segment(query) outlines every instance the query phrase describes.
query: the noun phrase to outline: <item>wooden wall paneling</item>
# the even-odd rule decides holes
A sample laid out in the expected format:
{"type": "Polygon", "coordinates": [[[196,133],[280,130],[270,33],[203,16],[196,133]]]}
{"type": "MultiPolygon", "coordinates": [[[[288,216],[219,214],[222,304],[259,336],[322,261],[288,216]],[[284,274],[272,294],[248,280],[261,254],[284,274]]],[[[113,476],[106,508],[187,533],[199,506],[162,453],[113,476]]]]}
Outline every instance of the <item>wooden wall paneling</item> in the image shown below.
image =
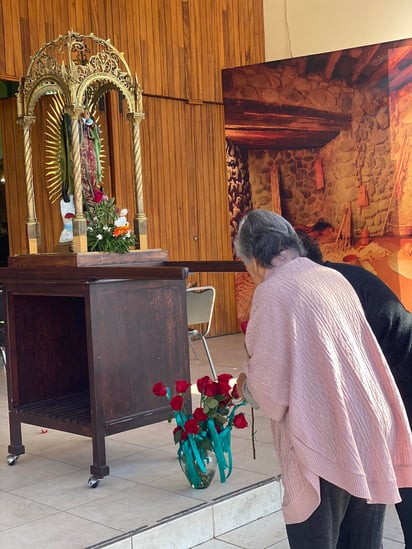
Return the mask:
{"type": "Polygon", "coordinates": [[[224,23],[223,12],[221,2],[214,2],[213,0],[209,0],[208,12],[212,14],[213,27],[214,31],[213,42],[209,44],[211,58],[208,67],[208,73],[205,78],[214,84],[214,88],[213,96],[216,102],[222,102],[223,98],[222,91],[222,85],[221,68],[223,64],[224,56],[224,23]]]}
{"type": "Polygon", "coordinates": [[[238,49],[237,44],[235,43],[237,36],[236,29],[232,28],[236,23],[232,14],[230,13],[233,8],[233,4],[232,0],[223,0],[223,5],[224,35],[229,38],[225,42],[225,54],[222,65],[226,68],[232,65],[234,61],[237,57],[236,53],[238,49]]]}
{"type": "Polygon", "coordinates": [[[133,77],[136,73],[140,82],[141,80],[141,68],[142,64],[141,59],[141,45],[142,41],[141,34],[141,24],[139,19],[138,2],[134,1],[135,2],[129,2],[127,17],[124,18],[123,27],[123,33],[126,33],[125,49],[128,53],[126,60],[131,70],[133,77]],[[139,36],[139,40],[135,40],[137,36],[139,36]]]}
{"type": "Polygon", "coordinates": [[[193,126],[198,127],[195,157],[197,163],[196,168],[199,203],[199,254],[202,259],[213,260],[231,259],[230,250],[230,242],[225,152],[223,106],[206,104],[201,106],[192,106],[193,126]]]}
{"type": "MultiPolygon", "coordinates": [[[[23,62],[24,72],[27,70],[28,64],[27,60],[37,51],[41,44],[45,43],[47,39],[46,34],[46,14],[42,17],[38,17],[44,7],[44,1],[39,0],[35,0],[32,2],[26,2],[27,11],[25,14],[24,11],[23,3],[19,1],[20,9],[20,17],[22,21],[22,27],[26,31],[20,38],[23,55],[23,62]]],[[[23,72],[19,74],[23,77],[23,72]]]]}
{"type": "Polygon", "coordinates": [[[112,0],[111,4],[112,16],[112,29],[110,29],[110,39],[113,45],[120,51],[124,51],[124,47],[126,43],[123,31],[125,18],[129,15],[126,7],[123,1],[117,0],[112,0]]]}
{"type": "MultiPolygon", "coordinates": [[[[99,34],[95,34],[103,38],[107,38],[106,33],[107,33],[104,16],[106,12],[106,7],[101,0],[89,0],[88,4],[90,8],[90,16],[91,32],[95,32],[94,29],[98,29],[99,34]]],[[[126,23],[127,17],[122,20],[126,23]]],[[[126,28],[125,24],[123,28],[126,28]]]]}
{"type": "Polygon", "coordinates": [[[199,211],[198,207],[199,201],[196,166],[196,152],[192,148],[192,142],[189,136],[193,131],[191,112],[193,107],[185,103],[181,103],[179,108],[182,113],[180,119],[176,120],[176,142],[181,144],[176,149],[176,167],[175,177],[171,171],[172,180],[174,180],[176,188],[179,225],[178,224],[180,240],[184,241],[185,245],[183,249],[179,249],[179,245],[175,246],[174,255],[178,260],[184,257],[189,257],[200,259],[199,252],[199,211]]]}
{"type": "Polygon", "coordinates": [[[21,47],[16,47],[16,45],[20,45],[21,41],[20,22],[20,17],[16,17],[16,3],[12,0],[2,0],[4,21],[3,19],[3,28],[5,47],[5,67],[7,76],[12,76],[22,74],[23,61],[22,60],[22,52],[21,47]]]}
{"type": "Polygon", "coordinates": [[[21,253],[27,253],[27,242],[25,225],[27,216],[26,187],[25,182],[23,144],[23,132],[16,122],[17,112],[17,102],[15,98],[0,99],[0,131],[2,135],[3,152],[4,160],[4,168],[6,183],[6,203],[8,223],[10,254],[21,253]]]}
{"type": "Polygon", "coordinates": [[[216,298],[213,319],[210,332],[210,336],[237,333],[239,328],[236,316],[234,279],[234,273],[201,273],[199,277],[199,285],[211,285],[215,287],[216,291],[216,298]]]}
{"type": "Polygon", "coordinates": [[[143,128],[142,137],[147,136],[146,140],[142,139],[143,151],[148,153],[145,157],[148,161],[142,163],[143,174],[144,196],[146,200],[146,208],[148,220],[148,233],[149,247],[168,249],[169,251],[168,233],[166,225],[166,207],[163,195],[163,190],[162,186],[167,183],[163,180],[163,168],[164,162],[163,149],[169,145],[164,142],[162,130],[161,115],[159,105],[161,99],[147,98],[143,103],[146,114],[143,124],[143,128]]]}
{"type": "MultiPolygon", "coordinates": [[[[203,128],[199,131],[200,141],[197,146],[197,162],[196,173],[200,174],[197,180],[199,202],[198,206],[199,238],[199,255],[200,259],[217,260],[232,259],[231,252],[228,206],[227,179],[222,173],[226,174],[225,159],[224,116],[223,105],[192,106],[193,125],[203,128]]],[[[223,333],[233,333],[238,331],[234,303],[235,294],[234,289],[234,275],[230,273],[199,273],[198,278],[200,285],[206,285],[210,284],[216,287],[216,301],[214,318],[211,330],[211,335],[223,333]]]]}
{"type": "Polygon", "coordinates": [[[192,240],[197,228],[196,210],[194,205],[196,191],[193,187],[190,168],[190,159],[191,155],[190,140],[185,139],[188,134],[189,114],[185,103],[181,101],[160,100],[162,116],[161,122],[163,130],[162,145],[162,159],[163,173],[159,182],[158,195],[164,203],[160,206],[164,209],[162,240],[169,251],[170,259],[185,257],[197,257],[197,241],[192,240]]]}
{"type": "MultiPolygon", "coordinates": [[[[22,64],[23,68],[25,65],[25,59],[29,59],[32,54],[34,50],[31,49],[31,31],[30,27],[29,6],[26,6],[26,9],[23,9],[20,14],[20,26],[21,42],[22,64]]],[[[21,74],[19,77],[23,75],[21,74]]],[[[37,44],[37,38],[36,41],[37,44]]]]}
{"type": "Polygon", "coordinates": [[[104,190],[108,195],[116,197],[116,204],[121,208],[127,208],[129,211],[129,221],[132,222],[135,211],[135,202],[134,169],[132,151],[131,124],[127,118],[127,106],[125,102],[116,91],[111,91],[105,95],[105,116],[101,116],[102,122],[106,121],[102,126],[102,137],[104,141],[105,159],[105,169],[103,179],[103,184],[104,190]]]}
{"type": "Polygon", "coordinates": [[[0,74],[6,75],[5,54],[6,48],[4,28],[4,23],[5,19],[3,7],[3,3],[1,1],[0,4],[0,52],[4,53],[0,56],[0,74]]]}
{"type": "Polygon", "coordinates": [[[161,34],[165,49],[164,54],[166,71],[165,72],[165,95],[176,97],[176,90],[175,79],[176,67],[174,60],[176,58],[176,48],[173,42],[174,37],[173,32],[173,21],[174,13],[172,9],[172,4],[171,0],[165,0],[165,8],[161,13],[161,17],[162,25],[161,34]]]}
{"type": "Polygon", "coordinates": [[[161,83],[162,81],[162,72],[161,54],[160,56],[161,48],[159,29],[156,23],[157,23],[158,0],[151,2],[151,7],[147,6],[148,12],[146,21],[147,25],[148,51],[148,58],[147,60],[149,68],[147,83],[148,84],[147,89],[150,93],[162,96],[164,94],[161,83]]]}
{"type": "Polygon", "coordinates": [[[154,7],[153,1],[148,4],[150,5],[145,5],[144,9],[141,10],[141,20],[138,22],[143,36],[138,40],[144,39],[144,54],[142,57],[142,74],[141,76],[145,91],[150,94],[156,92],[155,82],[156,82],[156,64],[155,46],[152,34],[152,11],[154,7]]]}
{"type": "Polygon", "coordinates": [[[220,77],[219,73],[222,68],[264,61],[263,12],[262,2],[254,0],[150,0],[135,0],[92,0],[86,3],[80,0],[2,0],[0,15],[4,33],[0,36],[0,77],[19,78],[26,73],[31,56],[45,43],[72,29],[78,32],[87,34],[91,32],[104,38],[110,38],[113,44],[124,52],[132,71],[138,73],[147,94],[212,101],[221,101],[220,77]]]}
{"type": "Polygon", "coordinates": [[[168,249],[170,259],[198,258],[198,245],[192,238],[197,228],[194,183],[190,175],[190,163],[193,162],[190,141],[190,119],[187,105],[181,101],[160,98],[144,97],[143,103],[146,116],[142,124],[142,160],[144,193],[148,219],[149,247],[168,249]]]}
{"type": "Polygon", "coordinates": [[[182,242],[177,232],[176,205],[179,200],[176,192],[175,181],[176,176],[175,165],[172,165],[173,153],[174,145],[169,136],[175,135],[174,120],[174,110],[179,105],[174,105],[171,101],[163,100],[159,100],[156,107],[157,113],[157,125],[161,134],[161,145],[159,149],[158,159],[159,163],[158,178],[155,182],[156,187],[157,203],[160,216],[159,221],[161,230],[163,233],[162,241],[165,237],[165,248],[169,250],[169,257],[173,257],[175,250],[174,242],[178,241],[182,242]]]}
{"type": "Polygon", "coordinates": [[[159,42],[160,48],[159,52],[161,61],[160,68],[159,80],[161,87],[161,95],[171,97],[169,96],[174,96],[173,75],[172,77],[174,63],[171,59],[172,53],[170,38],[170,32],[168,32],[169,21],[171,16],[170,3],[164,0],[161,6],[157,5],[156,16],[154,23],[154,28],[156,28],[158,34],[157,37],[159,42]]]}
{"type": "Polygon", "coordinates": [[[207,20],[201,21],[200,16],[201,9],[203,6],[203,0],[196,1],[188,0],[187,22],[188,28],[184,35],[187,40],[185,48],[187,52],[187,59],[188,69],[187,74],[188,78],[187,83],[187,96],[189,100],[198,101],[203,99],[201,91],[202,89],[202,69],[200,39],[207,27],[207,20]]]}
{"type": "Polygon", "coordinates": [[[186,82],[186,77],[184,67],[184,63],[182,63],[182,54],[184,51],[184,36],[183,13],[181,2],[177,2],[173,0],[169,0],[170,10],[170,16],[168,28],[169,30],[168,41],[169,45],[167,62],[169,71],[170,95],[176,98],[181,98],[185,96],[186,82]]]}

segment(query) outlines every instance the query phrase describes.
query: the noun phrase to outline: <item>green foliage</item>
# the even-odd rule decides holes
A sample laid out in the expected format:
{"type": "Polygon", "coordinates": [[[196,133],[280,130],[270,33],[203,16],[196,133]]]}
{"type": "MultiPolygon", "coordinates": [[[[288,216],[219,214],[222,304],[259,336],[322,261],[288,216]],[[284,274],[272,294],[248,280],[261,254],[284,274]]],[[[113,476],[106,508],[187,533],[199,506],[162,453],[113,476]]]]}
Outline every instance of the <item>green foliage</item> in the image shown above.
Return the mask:
{"type": "Polygon", "coordinates": [[[125,217],[120,215],[116,206],[114,197],[109,199],[103,199],[99,202],[95,202],[93,206],[89,206],[86,213],[87,225],[87,235],[88,251],[95,251],[117,253],[127,253],[135,244],[135,236],[131,231],[125,217]]]}

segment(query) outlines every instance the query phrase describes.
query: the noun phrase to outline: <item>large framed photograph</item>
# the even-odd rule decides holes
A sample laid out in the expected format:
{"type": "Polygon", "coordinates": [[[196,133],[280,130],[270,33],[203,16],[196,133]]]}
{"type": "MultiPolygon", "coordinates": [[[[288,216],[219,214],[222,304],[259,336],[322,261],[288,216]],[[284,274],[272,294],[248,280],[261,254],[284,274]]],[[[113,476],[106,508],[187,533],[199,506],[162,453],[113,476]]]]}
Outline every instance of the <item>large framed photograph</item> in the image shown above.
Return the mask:
{"type": "MultiPolygon", "coordinates": [[[[249,208],[267,208],[282,214],[295,226],[317,240],[327,260],[354,262],[380,276],[400,298],[408,309],[412,311],[412,160],[410,156],[412,141],[412,38],[297,58],[227,69],[223,71],[223,88],[229,198],[233,236],[241,217],[249,208]]],[[[240,321],[247,311],[238,313],[240,321]]]]}

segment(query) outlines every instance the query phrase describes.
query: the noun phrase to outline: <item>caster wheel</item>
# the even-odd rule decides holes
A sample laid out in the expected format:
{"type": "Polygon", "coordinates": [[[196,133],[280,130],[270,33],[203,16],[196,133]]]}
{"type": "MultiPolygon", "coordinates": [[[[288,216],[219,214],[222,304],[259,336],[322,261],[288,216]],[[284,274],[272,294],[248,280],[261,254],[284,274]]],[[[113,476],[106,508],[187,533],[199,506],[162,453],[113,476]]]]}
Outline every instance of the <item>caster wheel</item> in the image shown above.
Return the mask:
{"type": "Polygon", "coordinates": [[[7,462],[9,466],[15,465],[15,464],[17,461],[19,456],[17,455],[8,455],[7,458],[7,462]]]}
{"type": "Polygon", "coordinates": [[[88,480],[88,486],[91,488],[95,488],[97,487],[99,483],[99,479],[97,477],[93,476],[91,476],[88,480]]]}

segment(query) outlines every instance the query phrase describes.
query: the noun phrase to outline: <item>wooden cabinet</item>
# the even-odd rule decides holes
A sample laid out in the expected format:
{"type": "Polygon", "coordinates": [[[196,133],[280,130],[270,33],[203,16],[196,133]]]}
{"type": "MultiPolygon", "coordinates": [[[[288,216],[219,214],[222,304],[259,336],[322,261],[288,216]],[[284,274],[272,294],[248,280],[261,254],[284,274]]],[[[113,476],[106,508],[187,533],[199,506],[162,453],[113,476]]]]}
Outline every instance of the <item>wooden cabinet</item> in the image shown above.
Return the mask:
{"type": "Polygon", "coordinates": [[[7,373],[10,429],[9,464],[25,452],[21,430],[21,422],[91,437],[93,450],[90,485],[109,474],[105,450],[105,436],[164,420],[171,410],[166,400],[152,395],[152,385],[160,380],[173,387],[176,379],[190,379],[186,305],[186,270],[178,267],[147,266],[143,267],[130,266],[116,267],[19,266],[18,262],[2,271],[7,323],[7,373]]]}

